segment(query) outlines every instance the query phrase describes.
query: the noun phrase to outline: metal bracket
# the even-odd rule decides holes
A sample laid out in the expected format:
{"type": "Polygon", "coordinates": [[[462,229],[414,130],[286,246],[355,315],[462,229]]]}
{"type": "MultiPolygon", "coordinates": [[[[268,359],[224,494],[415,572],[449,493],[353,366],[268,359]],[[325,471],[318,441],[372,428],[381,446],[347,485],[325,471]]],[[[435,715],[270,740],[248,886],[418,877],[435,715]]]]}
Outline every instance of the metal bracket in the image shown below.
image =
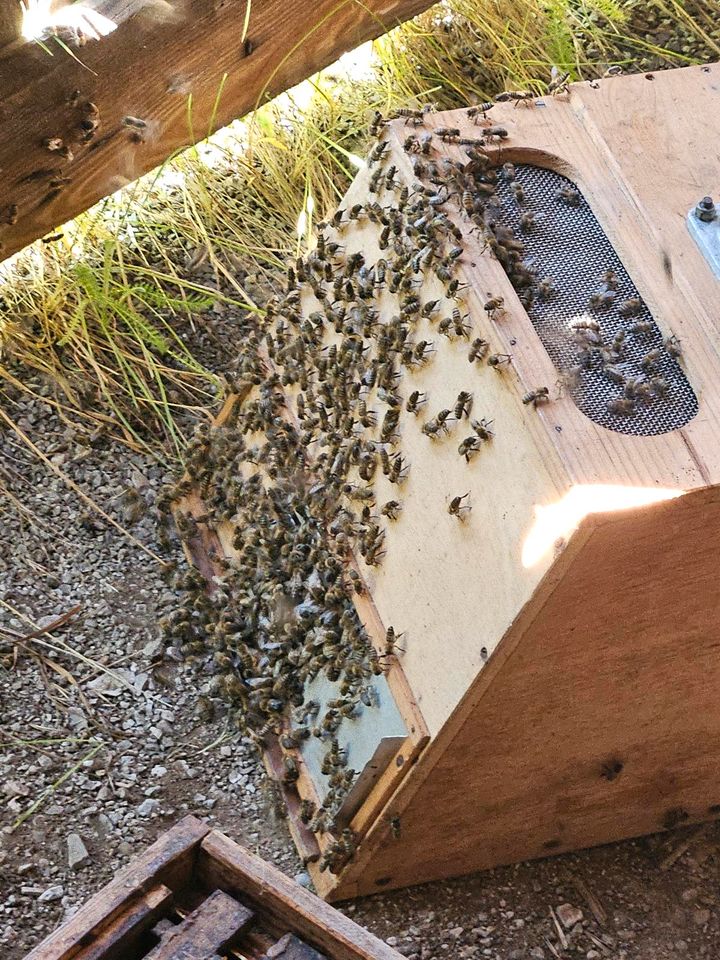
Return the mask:
{"type": "Polygon", "coordinates": [[[720,213],[710,199],[706,197],[688,212],[687,219],[687,225],[690,233],[704,257],[717,277],[720,278],[720,213]]]}

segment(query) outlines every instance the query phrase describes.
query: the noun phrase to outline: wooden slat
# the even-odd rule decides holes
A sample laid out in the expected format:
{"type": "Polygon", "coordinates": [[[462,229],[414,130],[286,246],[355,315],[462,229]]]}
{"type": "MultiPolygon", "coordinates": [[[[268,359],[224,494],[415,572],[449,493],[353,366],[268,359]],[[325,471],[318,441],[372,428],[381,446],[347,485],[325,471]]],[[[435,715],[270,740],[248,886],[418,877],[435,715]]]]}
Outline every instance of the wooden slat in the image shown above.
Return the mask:
{"type": "Polygon", "coordinates": [[[98,933],[91,944],[84,947],[77,956],[77,960],[124,960],[139,937],[155,923],[159,916],[169,908],[173,898],[172,890],[161,884],[154,887],[135,901],[112,922],[98,933]]]}
{"type": "Polygon", "coordinates": [[[173,152],[197,140],[334,61],[339,55],[430,6],[429,0],[316,0],[311,4],[287,0],[253,0],[246,43],[240,41],[248,0],[200,3],[175,4],[175,13],[159,20],[154,3],[126,19],[111,35],[77,49],[79,62],[57,48],[52,58],[37,45],[24,45],[0,58],[0,171],[0,220],[18,220],[0,225],[1,256],[8,256],[164,161],[173,152]],[[80,142],[83,104],[94,103],[99,110],[100,126],[91,141],[80,142]],[[46,140],[57,136],[70,146],[74,159],[66,159],[42,146],[46,140]],[[122,125],[125,115],[136,116],[148,124],[141,132],[122,125]],[[80,90],[77,106],[68,101],[74,90],[80,90]],[[187,115],[191,97],[191,126],[187,115]]]}
{"type": "Polygon", "coordinates": [[[82,907],[69,922],[52,933],[27,956],[25,960],[70,960],[135,900],[142,896],[149,887],[162,883],[174,890],[181,888],[188,880],[201,840],[210,831],[206,824],[189,815],[164,834],[142,854],[131,862],[115,879],[82,907]]]}
{"type": "Polygon", "coordinates": [[[391,948],[321,900],[309,891],[299,886],[270,865],[214,830],[202,843],[198,863],[198,874],[206,887],[223,889],[239,896],[262,916],[264,926],[275,925],[279,933],[290,930],[312,946],[326,953],[335,960],[398,960],[398,954],[391,948]]]}
{"type": "Polygon", "coordinates": [[[163,936],[162,942],[149,952],[143,960],[204,960],[233,946],[242,930],[250,923],[254,916],[251,910],[220,890],[216,890],[179,924],[163,936]]]}

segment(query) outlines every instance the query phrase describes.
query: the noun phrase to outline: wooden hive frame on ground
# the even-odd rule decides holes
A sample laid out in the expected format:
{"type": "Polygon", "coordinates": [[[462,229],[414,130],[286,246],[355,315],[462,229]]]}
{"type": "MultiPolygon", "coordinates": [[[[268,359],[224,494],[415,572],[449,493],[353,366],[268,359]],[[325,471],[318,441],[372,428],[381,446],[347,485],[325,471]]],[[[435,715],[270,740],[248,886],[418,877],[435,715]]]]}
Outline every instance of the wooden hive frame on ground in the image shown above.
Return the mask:
{"type": "Polygon", "coordinates": [[[25,960],[201,960],[259,960],[268,956],[290,960],[398,960],[398,953],[273,867],[196,818],[188,816],[171,828],[29,954],[25,960]]]}
{"type": "MultiPolygon", "coordinates": [[[[461,138],[481,138],[489,124],[506,126],[509,136],[480,148],[496,164],[527,164],[558,171],[581,192],[569,205],[587,204],[656,323],[659,342],[682,343],[682,366],[669,388],[660,378],[650,392],[655,360],[642,359],[634,387],[624,374],[617,396],[628,404],[609,429],[584,415],[576,385],[557,386],[561,376],[508,275],[451,189],[440,206],[462,255],[447,254],[447,272],[459,285],[451,297],[435,269],[418,270],[408,285],[424,303],[440,300],[435,314],[413,319],[412,342],[432,341],[432,363],[409,362],[398,390],[405,402],[413,389],[428,394],[427,415],[403,412],[398,431],[411,471],[399,488],[377,474],[374,500],[402,499],[402,515],[386,528],[383,564],[358,563],[366,588],[355,605],[381,655],[388,626],[404,634],[401,656],[385,658],[392,691],[408,733],[350,821],[357,850],[336,874],[319,868],[314,842],[295,815],[299,800],[290,799],[291,823],[320,892],[330,898],[354,896],[647,833],[720,814],[719,610],[716,547],[720,524],[720,364],[715,316],[719,281],[688,230],[688,215],[720,174],[710,143],[719,131],[720,65],[573,85],[557,98],[494,105],[485,126],[461,111],[392,122],[383,130],[383,159],[362,169],[340,207],[393,206],[405,186],[413,196],[421,162],[467,161],[461,138]],[[490,421],[493,435],[467,463],[457,446],[470,429],[432,438],[420,428],[443,408],[452,410],[460,390],[473,393],[473,417],[490,421]],[[689,390],[690,410],[676,429],[633,435],[631,422],[678,400],[679,383],[689,390]],[[484,339],[493,355],[512,357],[498,368],[467,360],[474,339],[484,339]],[[439,326],[455,307],[468,330],[442,337],[439,326]],[[470,508],[462,520],[447,511],[454,497],[470,508]],[[548,387],[549,403],[524,402],[541,387],[548,387]],[[440,128],[458,132],[430,137],[427,157],[420,139],[440,128]],[[502,297],[502,309],[485,305],[502,297]]],[[[346,223],[340,229],[343,262],[361,252],[367,265],[391,256],[381,216],[346,223]]],[[[594,308],[583,322],[567,325],[565,335],[600,360],[608,379],[620,360],[582,331],[595,331],[594,308]]],[[[374,299],[381,321],[388,323],[400,306],[385,284],[374,299]]],[[[318,785],[300,756],[300,778],[288,793],[317,798],[318,785]]],[[[304,316],[318,309],[319,302],[307,291],[301,295],[304,316]]],[[[219,529],[220,542],[231,555],[232,535],[219,529]]]]}

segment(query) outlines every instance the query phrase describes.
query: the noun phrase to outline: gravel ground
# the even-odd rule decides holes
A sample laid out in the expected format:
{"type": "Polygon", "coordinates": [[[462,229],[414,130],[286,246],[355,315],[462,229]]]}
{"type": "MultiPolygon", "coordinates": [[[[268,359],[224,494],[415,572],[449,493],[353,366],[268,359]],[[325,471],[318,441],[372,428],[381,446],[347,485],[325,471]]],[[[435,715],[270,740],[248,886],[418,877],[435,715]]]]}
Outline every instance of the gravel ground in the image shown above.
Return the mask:
{"type": "MultiPolygon", "coordinates": [[[[200,816],[306,883],[275,796],[249,743],[229,727],[221,705],[208,696],[207,680],[165,652],[156,623],[176,600],[160,577],[157,563],[105,521],[101,520],[8,431],[0,433],[0,477],[10,495],[0,491],[0,597],[0,626],[23,635],[33,629],[21,615],[41,627],[78,606],[82,607],[67,624],[25,646],[0,646],[0,957],[17,960],[160,832],[189,811],[200,816]]],[[[375,897],[342,908],[406,955],[423,960],[482,957],[513,960],[571,957],[647,960],[715,958],[720,952],[718,901],[720,830],[714,825],[703,830],[663,835],[375,897]],[[688,848],[670,865],[662,863],[685,842],[688,848]]],[[[158,546],[154,498],[166,477],[160,466],[101,437],[80,435],[41,404],[18,399],[8,410],[43,451],[112,516],[123,522],[144,510],[131,529],[141,543],[166,556],[180,553],[176,542],[164,551],[158,546]],[[138,492],[131,500],[122,494],[128,487],[138,492]]]]}

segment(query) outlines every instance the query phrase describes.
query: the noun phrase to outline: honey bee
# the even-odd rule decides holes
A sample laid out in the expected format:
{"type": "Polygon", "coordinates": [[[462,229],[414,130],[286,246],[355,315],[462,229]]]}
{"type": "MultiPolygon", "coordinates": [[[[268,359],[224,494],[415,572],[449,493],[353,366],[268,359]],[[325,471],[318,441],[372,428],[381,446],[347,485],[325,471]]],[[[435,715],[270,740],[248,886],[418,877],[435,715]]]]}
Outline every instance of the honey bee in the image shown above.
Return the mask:
{"type": "Polygon", "coordinates": [[[484,359],[487,354],[489,349],[489,345],[487,341],[478,337],[472,343],[468,355],[468,360],[472,363],[478,360],[484,359]]]}
{"type": "Polygon", "coordinates": [[[649,383],[649,387],[653,395],[659,398],[663,398],[666,397],[669,391],[669,386],[666,380],[662,376],[656,375],[650,378],[649,383]]]}
{"type": "Polygon", "coordinates": [[[458,453],[466,458],[466,462],[470,462],[471,457],[481,449],[481,441],[475,434],[464,439],[461,442],[458,447],[458,453]]]}
{"type": "Polygon", "coordinates": [[[402,503],[396,500],[387,501],[381,508],[379,512],[393,521],[397,519],[402,509],[402,503]]]}
{"type": "Polygon", "coordinates": [[[512,359],[511,354],[499,353],[490,355],[487,359],[487,364],[497,370],[502,364],[510,364],[512,359]]]}
{"type": "Polygon", "coordinates": [[[496,103],[509,102],[514,102],[515,107],[519,103],[523,102],[529,105],[534,99],[534,95],[532,91],[524,90],[514,90],[512,91],[506,91],[495,96],[494,99],[496,103]]]}
{"type": "Polygon", "coordinates": [[[505,178],[508,182],[514,181],[516,176],[516,172],[515,165],[511,162],[507,162],[502,165],[502,171],[505,178]]]}
{"type": "Polygon", "coordinates": [[[405,634],[397,634],[392,626],[389,626],[386,630],[385,638],[384,653],[383,655],[387,657],[395,655],[396,649],[405,652],[404,648],[397,646],[397,641],[405,634]]]}
{"type": "Polygon", "coordinates": [[[525,193],[524,189],[521,184],[517,181],[513,181],[511,184],[511,191],[515,199],[518,204],[523,204],[525,201],[525,193]]]}
{"type": "Polygon", "coordinates": [[[369,126],[369,134],[372,139],[378,137],[384,126],[387,122],[380,111],[375,110],[369,126]]]}
{"type": "Polygon", "coordinates": [[[538,282],[538,294],[542,300],[548,300],[556,294],[557,290],[556,286],[552,277],[546,277],[538,282]]]}
{"type": "Polygon", "coordinates": [[[458,421],[464,417],[469,417],[473,401],[472,393],[466,391],[462,391],[458,394],[454,409],[454,417],[458,421]]]}
{"type": "Polygon", "coordinates": [[[415,126],[422,125],[428,112],[432,111],[432,106],[429,103],[419,110],[415,109],[403,108],[396,110],[393,119],[404,119],[406,127],[410,122],[415,126]]]}
{"type": "Polygon", "coordinates": [[[485,302],[484,307],[485,311],[491,319],[494,319],[498,313],[504,313],[504,297],[500,296],[492,296],[485,302]]]}
{"type": "Polygon", "coordinates": [[[483,131],[485,136],[488,140],[493,140],[495,139],[500,140],[509,138],[509,133],[507,129],[500,125],[494,125],[489,127],[488,127],[483,131]]]}
{"type": "Polygon", "coordinates": [[[548,87],[548,93],[554,96],[569,92],[569,86],[570,72],[562,72],[554,65],[551,70],[551,78],[548,87]]]}
{"type": "Polygon", "coordinates": [[[676,335],[672,335],[665,339],[664,344],[665,349],[669,356],[676,359],[682,356],[682,350],[680,342],[676,335]]]}
{"type": "Polygon", "coordinates": [[[520,218],[520,231],[527,232],[534,229],[537,221],[536,218],[536,214],[532,211],[524,211],[520,218]]]}
{"type": "Polygon", "coordinates": [[[644,371],[652,371],[656,369],[658,363],[662,356],[662,352],[660,348],[656,348],[649,351],[641,360],[641,366],[644,371]]]}
{"type": "Polygon", "coordinates": [[[456,496],[452,498],[448,507],[448,512],[451,516],[455,516],[459,519],[463,519],[463,511],[470,512],[471,506],[462,502],[469,497],[469,492],[461,496],[456,496]]]}
{"type": "Polygon", "coordinates": [[[611,414],[625,416],[633,415],[636,409],[634,401],[631,398],[623,397],[612,399],[608,404],[608,409],[611,414]]]}
{"type": "Polygon", "coordinates": [[[434,134],[439,137],[444,142],[460,137],[460,130],[456,128],[442,127],[434,130],[434,134]]]}
{"type": "Polygon", "coordinates": [[[426,422],[421,429],[424,434],[432,438],[436,437],[441,432],[447,432],[447,421],[453,412],[449,409],[443,409],[432,419],[426,422]]]}
{"type": "Polygon", "coordinates": [[[580,205],[582,197],[579,191],[573,187],[569,186],[565,186],[556,192],[555,196],[557,200],[564,203],[569,206],[576,207],[580,205]]]}
{"type": "Polygon", "coordinates": [[[623,317],[629,317],[634,315],[642,308],[642,300],[638,297],[632,297],[620,303],[618,307],[618,313],[623,317]]]}
{"type": "Polygon", "coordinates": [[[472,420],[471,425],[476,434],[481,441],[485,442],[489,441],[494,437],[494,433],[491,429],[493,421],[489,421],[484,418],[480,420],[472,420]]]}
{"type": "Polygon", "coordinates": [[[528,405],[532,404],[536,408],[540,405],[549,402],[549,388],[546,386],[542,386],[526,393],[522,398],[522,402],[524,405],[528,405]]]}
{"type": "Polygon", "coordinates": [[[406,411],[417,414],[421,405],[427,402],[427,394],[421,392],[415,389],[410,395],[406,403],[406,411]]]}
{"type": "Polygon", "coordinates": [[[124,126],[131,127],[137,129],[145,129],[147,125],[146,121],[140,118],[128,115],[123,117],[121,122],[124,126]]]}
{"type": "Polygon", "coordinates": [[[489,111],[493,108],[494,104],[493,102],[485,102],[470,107],[466,111],[467,117],[473,120],[474,124],[477,124],[478,119],[481,115],[484,120],[486,118],[489,111]]]}
{"type": "Polygon", "coordinates": [[[387,141],[379,141],[371,150],[368,156],[368,165],[371,166],[375,163],[381,161],[389,148],[387,141]]]}
{"type": "Polygon", "coordinates": [[[604,290],[600,289],[589,296],[588,305],[593,310],[610,307],[613,303],[616,295],[614,290],[604,290]]]}
{"type": "Polygon", "coordinates": [[[628,328],[630,333],[641,335],[653,333],[654,325],[650,320],[642,320],[633,324],[628,328]]]}

